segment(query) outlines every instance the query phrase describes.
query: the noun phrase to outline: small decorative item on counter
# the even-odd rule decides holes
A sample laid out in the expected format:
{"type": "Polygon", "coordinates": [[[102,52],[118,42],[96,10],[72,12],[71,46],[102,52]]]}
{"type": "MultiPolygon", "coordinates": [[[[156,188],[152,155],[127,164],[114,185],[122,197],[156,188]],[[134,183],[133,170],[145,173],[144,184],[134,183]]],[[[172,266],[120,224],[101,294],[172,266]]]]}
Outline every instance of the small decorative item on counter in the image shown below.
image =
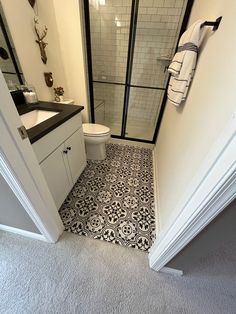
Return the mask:
{"type": "Polygon", "coordinates": [[[25,98],[26,104],[33,104],[38,102],[37,96],[35,90],[34,86],[30,85],[22,85],[18,88],[21,90],[22,90],[25,98]]]}
{"type": "Polygon", "coordinates": [[[64,101],[63,100],[63,97],[64,91],[63,87],[56,87],[55,89],[54,87],[55,97],[55,101],[60,102],[64,101]]]}

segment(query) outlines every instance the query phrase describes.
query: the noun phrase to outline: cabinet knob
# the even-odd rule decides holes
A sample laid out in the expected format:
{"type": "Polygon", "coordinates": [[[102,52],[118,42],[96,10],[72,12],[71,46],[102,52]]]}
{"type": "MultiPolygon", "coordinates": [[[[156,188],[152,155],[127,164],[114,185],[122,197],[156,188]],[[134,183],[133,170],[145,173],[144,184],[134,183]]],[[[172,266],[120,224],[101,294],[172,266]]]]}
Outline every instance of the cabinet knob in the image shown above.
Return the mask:
{"type": "Polygon", "coordinates": [[[64,150],[63,153],[66,154],[69,152],[66,150],[64,150]]]}
{"type": "Polygon", "coordinates": [[[69,150],[70,152],[71,148],[70,146],[66,148],[68,149],[66,150],[69,150]]]}

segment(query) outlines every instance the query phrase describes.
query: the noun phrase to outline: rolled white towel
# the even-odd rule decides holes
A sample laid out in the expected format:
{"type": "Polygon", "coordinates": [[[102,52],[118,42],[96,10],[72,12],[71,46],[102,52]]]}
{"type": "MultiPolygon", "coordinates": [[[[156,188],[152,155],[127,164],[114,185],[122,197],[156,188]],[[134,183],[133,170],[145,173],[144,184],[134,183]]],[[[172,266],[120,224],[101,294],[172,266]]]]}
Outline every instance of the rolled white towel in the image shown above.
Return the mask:
{"type": "Polygon", "coordinates": [[[168,71],[171,75],[171,77],[168,89],[168,97],[170,102],[176,106],[179,106],[186,98],[191,81],[193,77],[196,65],[199,48],[204,37],[205,31],[201,26],[204,22],[203,20],[199,20],[189,27],[189,28],[181,37],[178,46],[178,50],[169,66],[168,71]]]}

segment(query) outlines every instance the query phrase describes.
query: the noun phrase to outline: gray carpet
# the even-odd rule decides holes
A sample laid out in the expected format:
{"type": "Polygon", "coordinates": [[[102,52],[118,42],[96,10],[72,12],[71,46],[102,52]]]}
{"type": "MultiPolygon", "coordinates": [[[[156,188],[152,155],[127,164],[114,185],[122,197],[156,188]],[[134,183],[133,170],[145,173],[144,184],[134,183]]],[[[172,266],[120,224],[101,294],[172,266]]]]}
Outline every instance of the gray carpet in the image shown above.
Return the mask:
{"type": "Polygon", "coordinates": [[[220,314],[235,313],[236,306],[235,293],[235,243],[227,243],[226,247],[209,256],[197,265],[192,265],[192,272],[181,278],[154,272],[148,268],[147,253],[116,245],[103,241],[99,241],[65,232],[57,245],[49,244],[8,233],[0,232],[0,313],[45,313],[49,314],[54,313],[145,313],[149,314],[154,313],[195,313],[203,314],[208,313],[220,314]]]}

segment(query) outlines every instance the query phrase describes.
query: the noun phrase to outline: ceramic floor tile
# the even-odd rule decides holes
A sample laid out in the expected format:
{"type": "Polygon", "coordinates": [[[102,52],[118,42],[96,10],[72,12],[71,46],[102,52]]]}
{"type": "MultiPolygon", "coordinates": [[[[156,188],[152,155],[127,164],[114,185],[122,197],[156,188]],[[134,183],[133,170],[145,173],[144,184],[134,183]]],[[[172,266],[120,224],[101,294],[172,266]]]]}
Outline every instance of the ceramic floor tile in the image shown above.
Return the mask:
{"type": "Polygon", "coordinates": [[[85,169],[62,206],[59,211],[66,230],[67,231],[94,238],[111,242],[125,246],[136,248],[145,251],[149,249],[153,242],[155,237],[155,227],[154,204],[153,179],[152,150],[145,148],[116,144],[107,144],[107,158],[103,161],[89,161],[85,169]]]}

